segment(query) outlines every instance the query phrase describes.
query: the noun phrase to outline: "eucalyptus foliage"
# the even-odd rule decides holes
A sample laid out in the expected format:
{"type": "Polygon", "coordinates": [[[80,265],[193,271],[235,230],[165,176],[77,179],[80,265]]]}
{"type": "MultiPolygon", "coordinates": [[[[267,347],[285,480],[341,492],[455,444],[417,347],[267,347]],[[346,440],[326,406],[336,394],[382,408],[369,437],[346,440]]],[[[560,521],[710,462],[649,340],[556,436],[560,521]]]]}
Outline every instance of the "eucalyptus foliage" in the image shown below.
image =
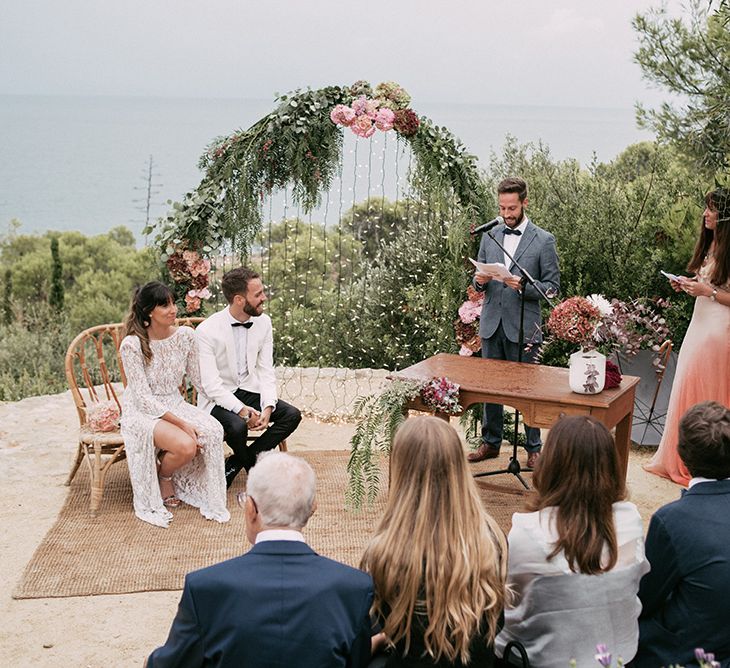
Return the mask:
{"type": "Polygon", "coordinates": [[[380,456],[389,454],[392,441],[398,428],[405,418],[404,408],[408,401],[417,398],[424,381],[396,379],[390,383],[381,394],[358,397],[355,403],[354,412],[359,421],[351,442],[351,451],[348,465],[349,483],[345,498],[351,506],[360,507],[364,500],[372,504],[379,490],[380,476],[380,456]]]}

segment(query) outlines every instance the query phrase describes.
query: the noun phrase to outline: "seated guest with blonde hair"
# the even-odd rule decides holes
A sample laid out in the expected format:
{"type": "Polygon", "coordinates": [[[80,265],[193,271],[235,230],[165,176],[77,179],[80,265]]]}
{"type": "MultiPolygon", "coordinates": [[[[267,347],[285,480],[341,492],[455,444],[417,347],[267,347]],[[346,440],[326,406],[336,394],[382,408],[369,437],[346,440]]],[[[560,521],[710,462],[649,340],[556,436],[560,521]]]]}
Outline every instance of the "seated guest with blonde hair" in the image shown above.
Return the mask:
{"type": "Polygon", "coordinates": [[[565,668],[573,658],[579,666],[595,665],[595,646],[604,643],[615,656],[627,661],[634,657],[638,640],[638,618],[641,608],[637,595],[640,579],[649,568],[644,555],[642,520],[634,504],[624,501],[625,489],[612,436],[603,424],[587,415],[561,418],[550,430],[532,480],[538,495],[530,502],[532,513],[515,513],[508,538],[509,548],[508,582],[514,597],[505,610],[505,624],[496,641],[500,654],[508,641],[517,640],[523,643],[534,668],[565,668]]]}
{"type": "Polygon", "coordinates": [[[502,531],[484,509],[469,469],[459,435],[448,423],[433,417],[410,418],[400,427],[393,442],[390,459],[390,489],[384,515],[362,558],[361,567],[372,575],[375,584],[374,617],[382,628],[382,634],[374,638],[374,647],[386,646],[385,666],[493,666],[494,660],[493,641],[501,623],[506,569],[506,543],[502,531]]]}
{"type": "Polygon", "coordinates": [[[716,662],[724,668],[730,665],[730,555],[728,547],[730,543],[730,409],[717,402],[710,401],[696,404],[686,412],[679,423],[678,454],[692,477],[681,498],[657,510],[651,520],[646,542],[647,556],[652,566],[651,572],[642,579],[639,594],[643,607],[640,620],[639,650],[632,665],[640,668],[671,664],[688,665],[695,660],[694,649],[699,648],[714,653],[716,662]]]}
{"type": "Polygon", "coordinates": [[[247,537],[254,546],[247,554],[190,574],[186,578],[181,601],[166,644],[153,652],[148,661],[150,668],[176,667],[265,668],[273,666],[308,668],[365,667],[370,659],[371,631],[369,612],[373,597],[372,580],[367,574],[316,554],[304,541],[301,531],[315,510],[316,475],[305,460],[282,453],[262,454],[248,475],[247,492],[237,496],[244,509],[247,537]]]}

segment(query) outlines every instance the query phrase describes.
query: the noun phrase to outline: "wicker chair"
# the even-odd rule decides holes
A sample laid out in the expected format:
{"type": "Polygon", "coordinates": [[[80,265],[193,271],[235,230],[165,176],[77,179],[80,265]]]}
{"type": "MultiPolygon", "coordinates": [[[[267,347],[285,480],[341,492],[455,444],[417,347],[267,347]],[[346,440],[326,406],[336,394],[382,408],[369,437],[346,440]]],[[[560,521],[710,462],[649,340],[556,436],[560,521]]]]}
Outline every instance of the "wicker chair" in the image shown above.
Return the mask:
{"type": "MultiPolygon", "coordinates": [[[[121,322],[89,328],[80,333],[70,344],[65,357],[65,371],[69,387],[76,406],[80,424],[78,448],[75,461],[65,485],[70,485],[84,457],[89,467],[91,480],[90,511],[95,515],[101,503],[106,475],[113,464],[126,458],[123,438],[118,430],[108,432],[94,431],[89,427],[88,416],[90,408],[102,401],[114,401],[121,410],[118,394],[126,384],[126,378],[119,351],[119,347],[124,336],[124,326],[121,322]]],[[[195,389],[184,380],[179,390],[188,401],[194,404],[196,400],[195,389]]],[[[176,324],[194,327],[204,318],[178,318],[176,324]]],[[[285,440],[278,447],[285,452],[287,447],[285,440]]],[[[249,441],[255,440],[257,436],[251,435],[249,441]]]]}

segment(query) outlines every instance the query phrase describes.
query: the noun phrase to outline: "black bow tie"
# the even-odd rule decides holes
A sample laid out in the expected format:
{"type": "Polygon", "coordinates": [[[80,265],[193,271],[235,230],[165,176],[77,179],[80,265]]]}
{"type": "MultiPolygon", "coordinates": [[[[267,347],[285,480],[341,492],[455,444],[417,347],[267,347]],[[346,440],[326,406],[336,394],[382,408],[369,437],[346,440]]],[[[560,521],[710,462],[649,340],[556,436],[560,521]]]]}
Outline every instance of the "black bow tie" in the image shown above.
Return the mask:
{"type": "Polygon", "coordinates": [[[505,227],[504,231],[504,235],[511,234],[519,236],[522,234],[522,231],[517,229],[513,229],[508,227],[505,227]]]}
{"type": "Polygon", "coordinates": [[[248,322],[235,322],[231,323],[232,328],[233,327],[243,327],[247,329],[251,328],[254,322],[250,321],[246,321],[248,322]]]}

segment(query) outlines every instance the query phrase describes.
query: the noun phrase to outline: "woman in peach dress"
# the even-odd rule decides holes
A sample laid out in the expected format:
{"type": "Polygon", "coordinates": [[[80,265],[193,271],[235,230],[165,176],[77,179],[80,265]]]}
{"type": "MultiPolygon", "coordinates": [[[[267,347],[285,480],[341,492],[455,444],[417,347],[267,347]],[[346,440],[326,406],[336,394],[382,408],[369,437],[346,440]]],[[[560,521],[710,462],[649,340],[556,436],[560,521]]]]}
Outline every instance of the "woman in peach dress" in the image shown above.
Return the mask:
{"type": "Polygon", "coordinates": [[[693,256],[686,269],[695,274],[692,278],[684,277],[672,282],[673,289],[683,291],[695,298],[693,315],[679,354],[663,435],[658,449],[646,470],[686,486],[692,478],[678,455],[678,424],[684,413],[695,404],[709,399],[730,407],[730,190],[722,188],[707,194],[702,228],[693,256]]]}

